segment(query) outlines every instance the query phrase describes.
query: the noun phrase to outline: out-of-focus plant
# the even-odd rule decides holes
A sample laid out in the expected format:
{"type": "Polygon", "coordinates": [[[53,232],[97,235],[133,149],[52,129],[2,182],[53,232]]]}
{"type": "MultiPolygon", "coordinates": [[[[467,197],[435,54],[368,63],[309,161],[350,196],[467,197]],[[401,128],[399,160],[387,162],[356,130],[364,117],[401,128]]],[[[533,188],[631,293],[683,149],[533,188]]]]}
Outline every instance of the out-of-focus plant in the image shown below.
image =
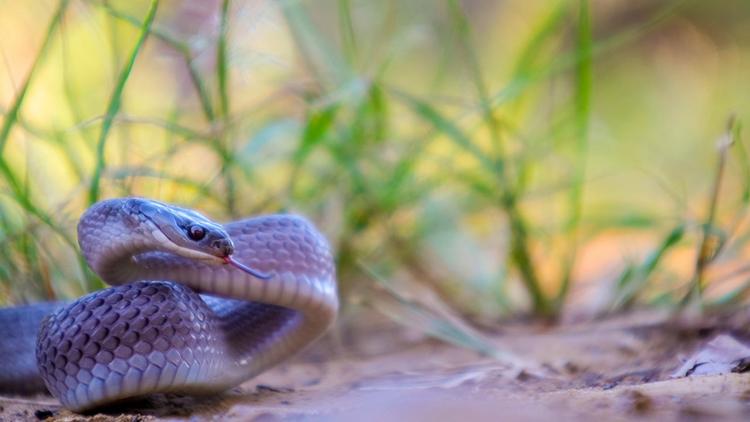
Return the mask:
{"type": "MultiPolygon", "coordinates": [[[[540,316],[556,316],[577,292],[596,239],[644,232],[650,240],[622,270],[595,274],[596,284],[613,286],[603,309],[617,310],[643,303],[677,304],[688,280],[673,269],[685,264],[671,259],[694,244],[698,225],[690,210],[705,189],[700,174],[710,175],[710,163],[703,163],[705,140],[727,112],[728,102],[742,118],[749,104],[738,96],[718,96],[699,110],[678,108],[662,117],[652,111],[692,99],[708,83],[687,71],[679,48],[686,34],[713,34],[712,17],[721,7],[670,2],[639,7],[603,5],[585,0],[545,2],[397,1],[373,2],[346,0],[232,2],[228,0],[174,3],[64,0],[54,2],[5,4],[0,27],[42,34],[0,43],[6,66],[0,77],[11,82],[0,86],[0,239],[0,299],[4,302],[76,296],[102,285],[80,259],[75,246],[75,221],[84,208],[99,198],[117,195],[144,195],[194,206],[220,219],[283,210],[307,213],[327,232],[336,251],[341,290],[348,297],[375,282],[362,265],[395,284],[405,278],[428,287],[459,313],[484,320],[524,309],[540,316]],[[644,64],[644,57],[660,61],[669,74],[644,64]],[[692,186],[688,193],[673,193],[682,181],[692,186]],[[674,155],[695,165],[677,165],[670,160],[674,155]],[[41,10],[48,14],[46,28],[39,27],[41,10]],[[33,59],[20,54],[33,46],[33,59]],[[680,80],[679,89],[668,87],[671,80],[680,80]]],[[[743,256],[748,165],[740,140],[734,145],[740,177],[727,177],[726,189],[746,192],[733,223],[734,241],[726,251],[726,260],[743,256]]],[[[742,83],[742,76],[718,66],[711,83],[742,83]]],[[[735,62],[750,57],[750,40],[728,47],[735,62]]],[[[699,38],[687,44],[709,59],[718,53],[699,38]]],[[[725,304],[744,297],[742,283],[719,298],[725,304]]],[[[705,286],[712,273],[701,270],[692,285],[705,286]]],[[[720,209],[710,218],[710,228],[727,219],[720,209]]],[[[622,253],[602,258],[618,264],[622,253]]],[[[740,19],[725,27],[743,27],[740,19]]]]}

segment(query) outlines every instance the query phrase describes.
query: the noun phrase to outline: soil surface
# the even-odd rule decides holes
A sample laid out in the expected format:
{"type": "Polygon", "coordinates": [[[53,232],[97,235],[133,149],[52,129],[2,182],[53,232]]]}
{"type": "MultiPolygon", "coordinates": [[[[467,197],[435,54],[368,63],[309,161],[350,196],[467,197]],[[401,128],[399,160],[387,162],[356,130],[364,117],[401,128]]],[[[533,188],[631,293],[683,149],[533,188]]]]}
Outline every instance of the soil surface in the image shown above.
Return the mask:
{"type": "Polygon", "coordinates": [[[0,397],[0,420],[100,421],[203,420],[271,421],[280,420],[525,420],[741,420],[750,420],[750,373],[743,373],[748,363],[730,356],[731,365],[692,363],[706,356],[722,356],[722,344],[732,344],[733,353],[742,353],[742,345],[750,343],[750,311],[744,310],[731,316],[705,317],[697,321],[677,321],[663,314],[634,314],[595,322],[569,323],[551,327],[520,323],[506,324],[502,332],[489,337],[492,343],[525,359],[529,366],[523,368],[436,340],[372,315],[366,315],[336,331],[302,355],[218,397],[202,398],[159,396],[84,416],[62,409],[52,397],[0,397]]]}

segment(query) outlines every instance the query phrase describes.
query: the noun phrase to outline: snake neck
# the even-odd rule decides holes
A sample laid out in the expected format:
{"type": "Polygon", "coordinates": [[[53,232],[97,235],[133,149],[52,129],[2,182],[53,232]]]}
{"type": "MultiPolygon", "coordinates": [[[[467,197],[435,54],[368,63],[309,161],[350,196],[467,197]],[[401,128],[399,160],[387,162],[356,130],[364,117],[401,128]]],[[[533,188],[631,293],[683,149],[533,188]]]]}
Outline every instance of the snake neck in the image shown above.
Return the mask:
{"type": "Polygon", "coordinates": [[[78,227],[78,235],[79,245],[86,261],[95,273],[110,285],[118,285],[146,279],[146,269],[136,263],[134,258],[141,254],[159,250],[159,245],[154,241],[144,217],[133,211],[131,205],[128,200],[114,199],[100,202],[88,209],[81,218],[78,227]]]}

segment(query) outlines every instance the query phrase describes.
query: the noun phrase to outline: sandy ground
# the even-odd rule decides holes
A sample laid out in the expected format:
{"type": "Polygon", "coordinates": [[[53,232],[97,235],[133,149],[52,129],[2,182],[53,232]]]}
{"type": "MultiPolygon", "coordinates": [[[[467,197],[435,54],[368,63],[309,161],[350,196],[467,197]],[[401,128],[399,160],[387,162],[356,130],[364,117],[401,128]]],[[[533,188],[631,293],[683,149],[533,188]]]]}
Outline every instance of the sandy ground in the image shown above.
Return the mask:
{"type": "Polygon", "coordinates": [[[159,396],[94,415],[81,416],[62,409],[51,397],[0,397],[0,420],[107,421],[191,420],[259,420],[430,420],[434,421],[521,420],[750,420],[750,372],[672,378],[672,374],[693,354],[718,335],[726,334],[746,343],[750,336],[750,311],[727,317],[717,317],[687,324],[677,323],[659,314],[639,314],[592,323],[568,324],[552,328],[514,323],[490,338],[496,345],[542,365],[520,370],[503,362],[432,339],[370,315],[362,319],[366,324],[349,324],[348,329],[333,333],[301,356],[221,396],[201,399],[159,396]]]}

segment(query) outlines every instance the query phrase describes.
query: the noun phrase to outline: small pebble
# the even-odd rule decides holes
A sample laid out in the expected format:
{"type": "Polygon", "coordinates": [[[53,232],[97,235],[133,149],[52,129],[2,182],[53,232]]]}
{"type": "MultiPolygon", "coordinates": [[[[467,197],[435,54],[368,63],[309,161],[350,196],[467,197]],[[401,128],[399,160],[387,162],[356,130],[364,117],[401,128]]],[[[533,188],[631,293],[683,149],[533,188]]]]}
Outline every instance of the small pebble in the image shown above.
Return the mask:
{"type": "Polygon", "coordinates": [[[628,390],[622,394],[622,400],[628,412],[637,415],[645,415],[653,411],[654,407],[653,399],[649,396],[637,390],[628,390]]]}

